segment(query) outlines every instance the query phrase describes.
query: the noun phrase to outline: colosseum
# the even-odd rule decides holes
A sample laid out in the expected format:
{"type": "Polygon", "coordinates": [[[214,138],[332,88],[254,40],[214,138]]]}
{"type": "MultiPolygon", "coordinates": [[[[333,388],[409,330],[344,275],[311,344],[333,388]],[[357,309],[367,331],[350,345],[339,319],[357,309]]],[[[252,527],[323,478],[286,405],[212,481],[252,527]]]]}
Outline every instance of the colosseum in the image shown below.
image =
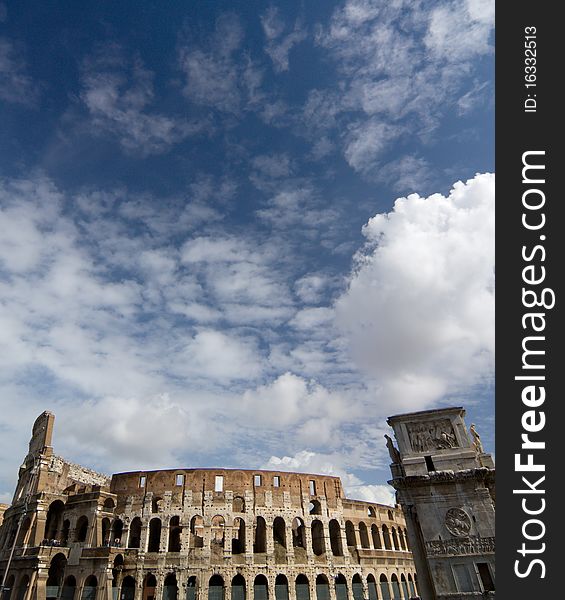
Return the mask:
{"type": "Polygon", "coordinates": [[[45,412],[35,421],[27,455],[21,467],[12,505],[5,510],[0,536],[0,572],[3,600],[280,600],[405,600],[417,596],[416,574],[401,508],[345,498],[339,477],[259,470],[209,469],[180,469],[119,473],[109,477],[71,463],[52,453],[53,414],[45,412]]]}

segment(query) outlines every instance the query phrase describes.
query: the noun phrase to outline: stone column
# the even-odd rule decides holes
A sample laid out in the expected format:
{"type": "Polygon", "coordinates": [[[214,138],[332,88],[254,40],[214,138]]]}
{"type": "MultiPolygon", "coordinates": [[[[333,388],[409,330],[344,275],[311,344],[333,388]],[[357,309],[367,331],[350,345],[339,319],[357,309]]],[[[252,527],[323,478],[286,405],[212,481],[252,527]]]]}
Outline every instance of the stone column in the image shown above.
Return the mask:
{"type": "Polygon", "coordinates": [[[161,519],[161,531],[159,549],[160,552],[165,553],[168,551],[169,535],[170,531],[169,522],[168,520],[166,525],[163,524],[163,519],[161,519]]]}
{"type": "Polygon", "coordinates": [[[308,561],[309,562],[313,561],[314,554],[312,546],[311,522],[311,521],[308,523],[305,522],[304,528],[305,548],[308,561]]]}
{"type": "Polygon", "coordinates": [[[229,560],[232,556],[232,545],[233,527],[225,524],[224,527],[224,558],[229,560]]]}
{"type": "Polygon", "coordinates": [[[142,553],[147,551],[148,542],[149,528],[147,520],[142,520],[140,536],[140,547],[139,549],[142,553]]]}
{"type": "MultiPolygon", "coordinates": [[[[40,569],[37,573],[35,594],[34,595],[35,600],[46,600],[46,584],[48,577],[48,573],[47,569],[40,569]]],[[[30,590],[31,588],[31,578],[30,580],[30,590]]]]}
{"type": "Polygon", "coordinates": [[[294,564],[294,553],[293,540],[292,523],[291,519],[290,523],[286,523],[285,529],[286,543],[286,550],[287,564],[291,565],[294,564]]]}
{"type": "Polygon", "coordinates": [[[267,564],[272,564],[275,562],[274,549],[273,528],[273,524],[271,519],[267,520],[265,517],[266,527],[266,560],[267,564]]]}

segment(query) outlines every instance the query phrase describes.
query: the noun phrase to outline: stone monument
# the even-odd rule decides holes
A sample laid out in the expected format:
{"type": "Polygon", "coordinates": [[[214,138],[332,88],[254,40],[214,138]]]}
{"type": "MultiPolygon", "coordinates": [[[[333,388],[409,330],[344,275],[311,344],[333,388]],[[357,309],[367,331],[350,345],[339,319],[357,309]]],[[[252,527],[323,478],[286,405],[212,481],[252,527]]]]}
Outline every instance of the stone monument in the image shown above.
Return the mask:
{"type": "Polygon", "coordinates": [[[393,428],[398,447],[394,448],[392,441],[387,435],[387,446],[391,460],[392,479],[389,483],[397,490],[397,499],[404,511],[411,545],[417,570],[422,600],[433,600],[494,597],[495,503],[494,463],[490,454],[485,453],[480,437],[473,424],[470,429],[471,439],[464,423],[465,410],[459,407],[417,412],[389,417],[388,424],[393,428]]]}

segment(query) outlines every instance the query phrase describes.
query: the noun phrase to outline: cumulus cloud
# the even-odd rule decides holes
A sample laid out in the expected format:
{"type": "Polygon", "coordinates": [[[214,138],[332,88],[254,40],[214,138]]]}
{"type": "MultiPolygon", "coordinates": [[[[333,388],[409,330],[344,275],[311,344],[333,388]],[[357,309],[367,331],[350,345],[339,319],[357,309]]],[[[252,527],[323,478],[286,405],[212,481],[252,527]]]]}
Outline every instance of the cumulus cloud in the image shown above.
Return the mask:
{"type": "Polygon", "coordinates": [[[318,474],[340,477],[347,498],[361,500],[394,506],[395,502],[394,490],[389,485],[377,485],[365,484],[361,479],[344,468],[343,463],[343,456],[336,454],[322,454],[305,450],[300,450],[293,456],[271,456],[268,462],[263,465],[263,469],[318,474]]]}
{"type": "Polygon", "coordinates": [[[391,212],[374,216],[363,229],[368,245],[357,256],[356,268],[351,276],[348,289],[336,303],[337,321],[347,339],[355,360],[365,372],[377,379],[381,386],[380,401],[395,411],[423,408],[460,386],[464,387],[492,377],[494,344],[494,175],[482,174],[466,182],[457,182],[447,197],[436,193],[425,199],[415,194],[397,200],[391,212]]]}

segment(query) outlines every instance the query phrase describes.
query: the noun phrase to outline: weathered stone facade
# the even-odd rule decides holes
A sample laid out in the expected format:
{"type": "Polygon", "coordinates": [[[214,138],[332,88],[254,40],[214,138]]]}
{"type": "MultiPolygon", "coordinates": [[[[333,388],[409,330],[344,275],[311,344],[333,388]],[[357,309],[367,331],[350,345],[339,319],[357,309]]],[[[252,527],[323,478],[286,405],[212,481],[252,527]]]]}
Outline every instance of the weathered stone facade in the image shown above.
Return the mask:
{"type": "Polygon", "coordinates": [[[408,534],[418,574],[421,594],[425,600],[458,600],[494,596],[495,553],[495,472],[492,457],[484,451],[479,435],[471,424],[471,440],[464,421],[465,410],[459,407],[412,413],[390,417],[387,422],[393,427],[399,449],[394,448],[390,437],[387,442],[392,461],[391,468],[393,479],[389,482],[397,491],[397,497],[404,511],[408,528],[408,534]]]}
{"type": "Polygon", "coordinates": [[[372,600],[393,598],[403,600],[417,595],[414,563],[408,545],[404,516],[400,508],[346,499],[339,477],[282,472],[217,469],[187,469],[129,472],[107,477],[54,456],[51,446],[54,416],[46,412],[36,420],[28,454],[22,466],[12,506],[6,510],[0,533],[0,574],[4,583],[3,600],[244,600],[247,596],[255,600],[372,600]]]}

